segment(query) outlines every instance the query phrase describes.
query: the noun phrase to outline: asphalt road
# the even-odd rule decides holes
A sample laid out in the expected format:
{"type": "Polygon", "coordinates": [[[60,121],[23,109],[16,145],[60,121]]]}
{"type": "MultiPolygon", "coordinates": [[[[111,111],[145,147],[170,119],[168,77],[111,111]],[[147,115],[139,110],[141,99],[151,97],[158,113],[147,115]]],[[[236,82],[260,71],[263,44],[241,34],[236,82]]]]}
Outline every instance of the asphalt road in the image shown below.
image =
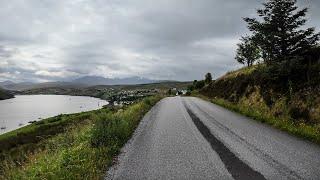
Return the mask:
{"type": "Polygon", "coordinates": [[[311,143],[297,138],[275,129],[267,125],[255,121],[200,99],[192,97],[172,97],[164,99],[152,108],[143,119],[132,138],[123,149],[121,154],[113,167],[108,172],[106,179],[228,179],[241,179],[245,180],[254,179],[320,179],[320,146],[311,143]]]}

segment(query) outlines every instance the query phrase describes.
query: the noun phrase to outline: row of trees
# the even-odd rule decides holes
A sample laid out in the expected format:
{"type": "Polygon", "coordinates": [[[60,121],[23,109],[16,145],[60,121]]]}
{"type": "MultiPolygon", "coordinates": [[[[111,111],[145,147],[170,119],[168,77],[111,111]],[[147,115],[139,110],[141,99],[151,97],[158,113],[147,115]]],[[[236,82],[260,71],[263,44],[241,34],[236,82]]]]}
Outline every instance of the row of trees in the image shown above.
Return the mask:
{"type": "Polygon", "coordinates": [[[288,68],[293,64],[304,64],[317,62],[317,60],[312,60],[312,57],[307,60],[308,54],[311,54],[318,45],[320,33],[315,33],[315,28],[311,28],[303,29],[302,26],[304,26],[307,20],[305,17],[308,9],[306,8],[300,10],[298,9],[296,0],[269,0],[264,4],[264,8],[256,10],[259,18],[244,18],[244,21],[248,23],[248,28],[253,34],[249,36],[247,35],[241,38],[241,43],[238,44],[237,52],[235,57],[238,62],[250,66],[254,64],[258,59],[269,65],[278,65],[282,64],[284,68],[288,68]]]}
{"type": "MultiPolygon", "coordinates": [[[[192,84],[187,87],[187,94],[185,95],[190,95],[191,93],[191,91],[196,90],[202,89],[205,85],[208,85],[213,81],[211,73],[207,73],[204,80],[194,80],[192,84]]],[[[181,95],[182,93],[181,91],[169,89],[167,93],[168,94],[170,95],[175,94],[181,95]]]]}
{"type": "Polygon", "coordinates": [[[204,87],[206,85],[210,84],[213,80],[211,73],[207,73],[205,76],[205,79],[203,80],[194,80],[192,85],[188,86],[188,91],[192,91],[196,89],[200,89],[204,87]]]}

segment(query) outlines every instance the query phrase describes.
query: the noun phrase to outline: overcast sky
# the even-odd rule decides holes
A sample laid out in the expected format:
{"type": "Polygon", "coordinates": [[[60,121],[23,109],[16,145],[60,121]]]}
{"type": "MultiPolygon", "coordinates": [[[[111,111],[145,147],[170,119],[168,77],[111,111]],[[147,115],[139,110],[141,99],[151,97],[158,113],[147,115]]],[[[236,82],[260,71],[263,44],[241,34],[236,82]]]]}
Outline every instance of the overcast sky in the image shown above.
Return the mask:
{"type": "MultiPolygon", "coordinates": [[[[240,36],[247,33],[246,25],[241,18],[247,16],[255,16],[255,9],[261,6],[262,0],[2,0],[0,6],[0,81],[6,80],[21,81],[35,81],[39,82],[70,79],[87,75],[95,75],[107,77],[120,77],[139,76],[154,79],[186,80],[201,79],[206,72],[211,72],[216,77],[226,72],[240,67],[234,60],[236,45],[240,36]]],[[[309,25],[320,29],[320,0],[300,0],[301,5],[311,7],[309,14],[310,18],[309,25]]]]}

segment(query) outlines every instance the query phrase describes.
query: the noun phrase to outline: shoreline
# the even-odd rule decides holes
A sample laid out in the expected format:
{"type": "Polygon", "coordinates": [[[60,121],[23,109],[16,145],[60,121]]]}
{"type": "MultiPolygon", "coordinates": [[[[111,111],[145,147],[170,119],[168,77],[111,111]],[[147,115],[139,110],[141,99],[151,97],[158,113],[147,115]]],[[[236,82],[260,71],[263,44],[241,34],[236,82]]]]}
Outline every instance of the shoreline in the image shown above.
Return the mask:
{"type": "MultiPolygon", "coordinates": [[[[41,117],[41,115],[37,118],[29,118],[29,120],[27,116],[26,119],[28,119],[28,121],[25,121],[21,122],[14,119],[13,119],[18,125],[14,126],[17,128],[11,129],[8,131],[5,130],[8,129],[8,125],[10,124],[4,123],[4,119],[0,119],[0,123],[3,121],[4,124],[1,124],[0,136],[1,138],[1,136],[14,131],[19,130],[25,127],[32,125],[32,124],[41,122],[41,121],[56,117],[56,116],[63,115],[72,115],[76,114],[89,112],[99,110],[109,105],[109,101],[100,98],[87,96],[72,96],[73,97],[77,97],[94,98],[94,100],[98,101],[104,101],[104,103],[100,105],[99,106],[98,108],[94,109],[89,108],[86,110],[84,110],[78,111],[74,109],[66,113],[64,112],[52,116],[46,117],[41,117]],[[73,112],[74,110],[78,112],[73,112]]],[[[0,102],[5,103],[13,103],[11,102],[6,102],[4,101],[9,101],[20,96],[69,96],[71,95],[56,95],[42,94],[28,95],[24,95],[20,94],[18,95],[17,95],[13,98],[7,99],[0,101],[0,102]]],[[[99,104],[101,102],[98,102],[98,103],[99,104]]],[[[79,107],[82,108],[82,106],[79,107]]]]}

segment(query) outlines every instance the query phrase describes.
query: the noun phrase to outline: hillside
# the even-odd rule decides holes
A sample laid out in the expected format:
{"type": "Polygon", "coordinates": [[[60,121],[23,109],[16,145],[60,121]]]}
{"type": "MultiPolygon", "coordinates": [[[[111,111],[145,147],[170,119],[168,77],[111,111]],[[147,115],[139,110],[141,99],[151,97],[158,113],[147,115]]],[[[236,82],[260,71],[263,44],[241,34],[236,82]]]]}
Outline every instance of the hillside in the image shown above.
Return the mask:
{"type": "Polygon", "coordinates": [[[12,98],[14,97],[11,93],[5,90],[1,89],[0,90],[0,100],[2,100],[12,98]]]}
{"type": "Polygon", "coordinates": [[[20,94],[53,94],[66,95],[89,96],[103,98],[108,97],[108,95],[122,91],[147,90],[152,90],[166,91],[171,88],[184,89],[188,88],[186,87],[192,83],[190,82],[160,82],[158,83],[145,84],[129,85],[102,85],[86,87],[79,87],[65,86],[49,87],[37,88],[21,91],[20,94]]]}
{"type": "MultiPolygon", "coordinates": [[[[301,136],[319,136],[320,132],[320,81],[319,76],[313,76],[312,80],[308,81],[302,78],[292,78],[291,81],[287,81],[281,78],[274,78],[272,75],[268,74],[264,65],[258,65],[248,68],[243,68],[239,70],[228,73],[214,81],[200,90],[200,93],[210,98],[213,102],[247,115],[276,126],[281,129],[284,129],[294,134],[297,134],[301,136]],[[300,127],[308,127],[309,129],[304,129],[300,127]]],[[[314,137],[306,137],[310,139],[314,141],[314,137]]]]}
{"type": "Polygon", "coordinates": [[[157,82],[157,81],[139,77],[118,78],[106,78],[98,76],[85,76],[80,78],[79,78],[72,81],[74,83],[81,84],[85,84],[89,86],[100,85],[125,85],[142,84],[153,83],[157,82]]]}

